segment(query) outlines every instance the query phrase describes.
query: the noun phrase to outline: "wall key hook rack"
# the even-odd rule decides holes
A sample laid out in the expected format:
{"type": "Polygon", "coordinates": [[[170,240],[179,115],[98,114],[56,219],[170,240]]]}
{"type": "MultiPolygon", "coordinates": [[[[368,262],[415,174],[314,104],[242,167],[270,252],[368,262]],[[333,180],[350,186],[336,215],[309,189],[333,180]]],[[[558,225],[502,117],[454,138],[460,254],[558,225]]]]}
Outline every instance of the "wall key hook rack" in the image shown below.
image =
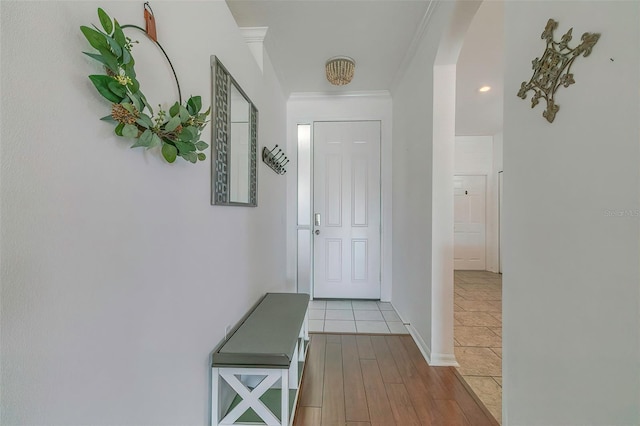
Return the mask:
{"type": "Polygon", "coordinates": [[[269,166],[273,170],[278,174],[283,175],[287,172],[285,167],[289,160],[282,150],[276,144],[272,150],[270,150],[266,147],[263,148],[262,153],[262,158],[263,162],[269,166]]]}

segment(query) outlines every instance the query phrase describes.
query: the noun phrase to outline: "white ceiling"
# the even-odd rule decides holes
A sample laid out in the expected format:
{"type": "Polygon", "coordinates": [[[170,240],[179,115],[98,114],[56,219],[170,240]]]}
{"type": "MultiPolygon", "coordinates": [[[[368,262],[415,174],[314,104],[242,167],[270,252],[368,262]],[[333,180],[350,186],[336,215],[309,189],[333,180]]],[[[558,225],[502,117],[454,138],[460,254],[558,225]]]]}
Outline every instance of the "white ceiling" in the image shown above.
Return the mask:
{"type": "Polygon", "coordinates": [[[265,40],[265,46],[286,92],[342,92],[388,90],[429,4],[429,0],[411,1],[402,0],[388,1],[312,1],[226,0],[239,27],[267,26],[268,30],[265,40]],[[326,79],[324,68],[326,60],[334,56],[351,56],[356,63],[354,80],[348,85],[340,87],[329,84],[326,79]]]}
{"type": "Polygon", "coordinates": [[[489,1],[485,0],[479,8],[468,30],[457,64],[456,111],[456,135],[493,135],[502,131],[503,101],[503,53],[504,49],[503,34],[504,29],[503,20],[503,3],[498,1],[489,1]],[[491,91],[482,93],[477,90],[484,85],[491,86],[491,91]]]}
{"type": "MultiPolygon", "coordinates": [[[[370,0],[348,1],[315,0],[226,0],[239,27],[268,27],[265,43],[265,47],[287,95],[295,92],[340,93],[390,90],[396,76],[405,64],[405,57],[413,41],[423,33],[423,21],[431,0],[370,0]],[[334,56],[350,56],[356,61],[355,76],[352,82],[345,86],[333,86],[325,79],[324,66],[327,59],[334,56]]],[[[459,135],[482,135],[498,133],[502,126],[502,7],[500,2],[485,0],[481,6],[469,30],[458,64],[457,111],[456,130],[459,135]],[[479,94],[476,89],[485,84],[491,85],[493,90],[486,94],[479,94]]]]}

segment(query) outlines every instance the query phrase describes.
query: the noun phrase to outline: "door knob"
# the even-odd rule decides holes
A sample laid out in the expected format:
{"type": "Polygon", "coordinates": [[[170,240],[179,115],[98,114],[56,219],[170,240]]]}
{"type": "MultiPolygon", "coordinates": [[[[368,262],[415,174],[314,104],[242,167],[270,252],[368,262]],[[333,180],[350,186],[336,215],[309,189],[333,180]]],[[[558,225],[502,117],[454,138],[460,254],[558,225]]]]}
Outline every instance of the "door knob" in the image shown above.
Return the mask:
{"type": "Polygon", "coordinates": [[[315,230],[315,235],[319,235],[320,234],[320,230],[315,230]]]}

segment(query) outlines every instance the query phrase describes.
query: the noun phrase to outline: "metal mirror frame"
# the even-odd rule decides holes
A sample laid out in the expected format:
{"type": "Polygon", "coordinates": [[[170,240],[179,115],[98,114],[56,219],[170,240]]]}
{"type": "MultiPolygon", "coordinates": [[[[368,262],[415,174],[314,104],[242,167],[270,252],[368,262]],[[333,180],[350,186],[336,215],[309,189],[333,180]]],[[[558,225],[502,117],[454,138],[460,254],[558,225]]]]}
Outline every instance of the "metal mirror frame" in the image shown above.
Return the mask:
{"type": "Polygon", "coordinates": [[[211,55],[212,79],[213,120],[211,151],[211,204],[216,205],[257,207],[257,136],[258,110],[240,86],[216,56],[211,55]],[[249,202],[231,202],[230,197],[230,176],[229,172],[230,158],[230,102],[231,84],[235,87],[247,101],[250,107],[250,143],[249,202]]]}

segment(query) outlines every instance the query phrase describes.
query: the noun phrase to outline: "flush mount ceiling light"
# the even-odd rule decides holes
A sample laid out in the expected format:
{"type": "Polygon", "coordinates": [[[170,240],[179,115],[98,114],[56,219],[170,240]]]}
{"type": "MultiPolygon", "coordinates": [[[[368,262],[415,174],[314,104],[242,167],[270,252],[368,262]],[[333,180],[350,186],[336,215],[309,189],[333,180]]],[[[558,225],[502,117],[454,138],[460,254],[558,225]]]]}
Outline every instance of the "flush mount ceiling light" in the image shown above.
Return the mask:
{"type": "Polygon", "coordinates": [[[325,66],[327,80],[333,85],[339,86],[349,84],[354,76],[355,62],[352,58],[344,56],[339,56],[328,59],[325,66]]]}
{"type": "Polygon", "coordinates": [[[491,90],[491,87],[489,86],[483,86],[478,89],[480,93],[481,92],[487,92],[491,90]]]}

